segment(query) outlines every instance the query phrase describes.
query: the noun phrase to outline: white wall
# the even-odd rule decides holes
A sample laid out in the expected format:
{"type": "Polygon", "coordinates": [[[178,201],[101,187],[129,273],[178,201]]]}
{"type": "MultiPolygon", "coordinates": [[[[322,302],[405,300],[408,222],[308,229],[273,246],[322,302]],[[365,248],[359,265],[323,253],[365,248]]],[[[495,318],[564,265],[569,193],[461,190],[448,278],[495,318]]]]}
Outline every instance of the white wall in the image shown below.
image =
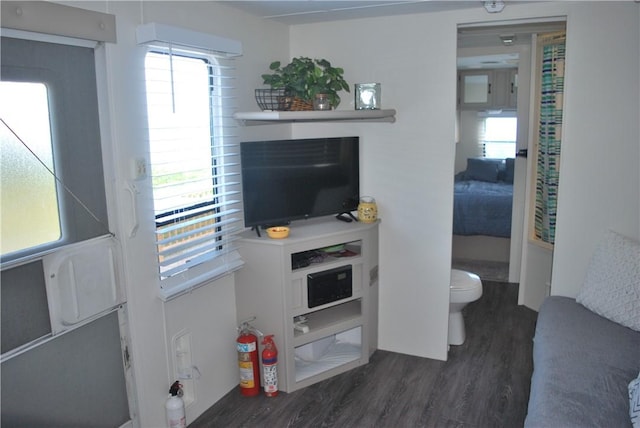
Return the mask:
{"type": "Polygon", "coordinates": [[[373,81],[382,83],[382,106],[398,109],[397,122],[391,125],[304,125],[296,125],[296,134],[358,131],[363,138],[362,171],[362,191],[376,197],[382,219],[380,245],[380,348],[440,359],[446,358],[449,258],[451,251],[452,180],[454,161],[455,64],[455,31],[458,24],[567,16],[567,33],[566,104],[557,239],[552,293],[575,295],[598,235],[609,226],[638,238],[639,195],[638,186],[639,135],[638,130],[638,50],[639,4],[630,2],[559,2],[516,5],[512,2],[499,14],[488,14],[480,7],[470,10],[296,26],[291,29],[291,54],[325,58],[346,69],[345,78],[352,83],[373,81]],[[605,78],[611,72],[615,78],[605,78]]]}
{"type": "MultiPolygon", "coordinates": [[[[455,145],[454,141],[456,82],[456,26],[453,20],[441,14],[427,15],[423,14],[292,27],[291,48],[292,56],[304,55],[318,58],[323,57],[344,68],[346,80],[352,84],[362,82],[380,82],[382,89],[382,107],[397,109],[397,121],[393,124],[380,124],[296,126],[295,134],[311,134],[317,132],[356,133],[361,136],[361,194],[375,196],[382,220],[380,239],[380,291],[379,344],[382,349],[446,360],[446,345],[451,247],[451,225],[455,145]]],[[[345,96],[345,103],[339,108],[353,108],[352,100],[345,96]]]]}
{"type": "Polygon", "coordinates": [[[558,207],[556,242],[552,278],[552,294],[575,296],[581,287],[586,267],[596,245],[607,228],[640,240],[640,119],[640,29],[640,4],[629,2],[624,3],[596,2],[588,6],[572,7],[567,26],[566,93],[558,207]]]}

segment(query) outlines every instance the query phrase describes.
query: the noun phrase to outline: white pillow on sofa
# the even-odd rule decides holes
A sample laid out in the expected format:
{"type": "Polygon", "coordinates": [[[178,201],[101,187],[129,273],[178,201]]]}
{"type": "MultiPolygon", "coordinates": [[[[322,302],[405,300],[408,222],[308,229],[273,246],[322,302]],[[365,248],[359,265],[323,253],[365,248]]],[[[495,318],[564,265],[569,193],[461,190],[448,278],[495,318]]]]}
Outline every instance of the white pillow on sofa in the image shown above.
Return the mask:
{"type": "Polygon", "coordinates": [[[607,231],[597,247],[588,266],[584,284],[577,296],[576,301],[596,313],[606,318],[636,331],[640,331],[640,243],[612,231],[607,231]]]}

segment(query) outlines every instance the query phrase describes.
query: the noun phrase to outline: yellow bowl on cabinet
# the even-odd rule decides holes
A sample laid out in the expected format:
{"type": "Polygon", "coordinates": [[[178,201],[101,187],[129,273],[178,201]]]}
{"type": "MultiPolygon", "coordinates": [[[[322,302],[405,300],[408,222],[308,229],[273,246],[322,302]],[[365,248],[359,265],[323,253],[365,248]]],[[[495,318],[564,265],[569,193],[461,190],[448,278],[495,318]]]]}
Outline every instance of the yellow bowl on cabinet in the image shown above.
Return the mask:
{"type": "Polygon", "coordinates": [[[275,227],[271,227],[267,229],[268,236],[273,239],[282,239],[288,237],[289,233],[289,227],[282,226],[279,226],[275,227]]]}

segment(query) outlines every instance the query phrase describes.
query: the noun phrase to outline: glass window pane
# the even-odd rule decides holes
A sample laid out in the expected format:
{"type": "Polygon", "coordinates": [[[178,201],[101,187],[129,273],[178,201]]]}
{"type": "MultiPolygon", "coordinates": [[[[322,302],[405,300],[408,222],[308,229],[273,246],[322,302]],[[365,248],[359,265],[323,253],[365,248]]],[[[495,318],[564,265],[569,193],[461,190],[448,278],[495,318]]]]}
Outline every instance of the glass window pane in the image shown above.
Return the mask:
{"type": "Polygon", "coordinates": [[[485,144],[485,152],[484,157],[489,158],[495,158],[499,159],[510,158],[514,158],[516,153],[516,143],[493,142],[489,142],[485,144]]]}
{"type": "Polygon", "coordinates": [[[145,67],[150,154],[154,205],[156,217],[156,233],[161,279],[166,279],[182,268],[188,268],[191,263],[195,264],[215,251],[218,230],[215,226],[219,220],[217,213],[214,184],[216,173],[216,166],[212,156],[213,145],[212,112],[212,69],[207,59],[174,54],[151,52],[146,54],[145,67]]]}
{"type": "Polygon", "coordinates": [[[517,127],[517,117],[488,117],[483,120],[482,125],[483,129],[481,138],[484,152],[484,157],[491,158],[511,158],[515,157],[516,151],[517,127]]]}
{"type": "Polygon", "coordinates": [[[514,117],[490,117],[485,119],[485,126],[484,139],[487,141],[492,141],[515,142],[517,135],[517,119],[514,117]]]}
{"type": "Polygon", "coordinates": [[[488,94],[489,76],[486,74],[480,74],[478,75],[465,75],[463,80],[464,88],[463,95],[464,93],[464,103],[488,103],[488,94]]]}
{"type": "Polygon", "coordinates": [[[1,194],[0,207],[2,240],[1,245],[1,254],[6,254],[59,240],[61,235],[58,201],[55,178],[49,170],[54,171],[53,153],[49,117],[49,109],[46,85],[39,83],[11,82],[4,81],[0,83],[0,116],[4,121],[0,127],[0,137],[1,151],[0,172],[1,194]],[[21,138],[19,140],[11,130],[21,138]]]}
{"type": "Polygon", "coordinates": [[[213,198],[212,186],[211,131],[209,96],[209,72],[207,63],[201,59],[157,53],[148,53],[145,62],[148,116],[154,200],[156,214],[209,201],[213,198]]]}

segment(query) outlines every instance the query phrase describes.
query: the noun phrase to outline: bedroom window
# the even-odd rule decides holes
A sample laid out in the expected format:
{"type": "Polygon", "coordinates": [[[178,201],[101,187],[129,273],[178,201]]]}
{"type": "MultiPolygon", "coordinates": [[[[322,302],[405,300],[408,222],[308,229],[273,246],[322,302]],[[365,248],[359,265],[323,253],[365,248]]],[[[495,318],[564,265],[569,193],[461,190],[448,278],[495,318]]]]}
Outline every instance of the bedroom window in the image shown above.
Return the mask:
{"type": "Polygon", "coordinates": [[[484,117],[480,119],[480,141],[483,157],[490,158],[514,158],[516,154],[517,124],[517,119],[514,112],[514,116],[484,117]]]}
{"type": "Polygon", "coordinates": [[[168,298],[214,274],[218,268],[222,272],[233,270],[237,262],[227,260],[232,251],[236,233],[242,230],[239,216],[238,145],[226,121],[230,116],[228,102],[233,98],[227,93],[231,87],[230,68],[221,64],[222,59],[210,54],[167,49],[153,48],[145,56],[145,69],[149,142],[158,270],[163,297],[168,298]],[[189,283],[186,271],[204,270],[189,283]]]}

